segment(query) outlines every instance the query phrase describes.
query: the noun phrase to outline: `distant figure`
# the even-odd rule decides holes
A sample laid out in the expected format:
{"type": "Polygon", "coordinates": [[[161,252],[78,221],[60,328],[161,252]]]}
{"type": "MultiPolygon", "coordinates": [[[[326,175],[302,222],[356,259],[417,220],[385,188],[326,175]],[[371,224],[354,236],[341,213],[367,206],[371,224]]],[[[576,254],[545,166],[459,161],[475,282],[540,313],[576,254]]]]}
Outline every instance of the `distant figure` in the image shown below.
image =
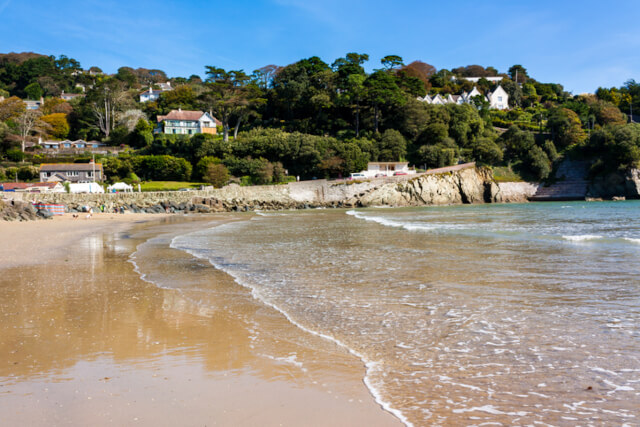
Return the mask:
{"type": "Polygon", "coordinates": [[[92,217],[92,213],[90,212],[89,212],[86,217],[86,219],[90,219],[92,217]]]}
{"type": "Polygon", "coordinates": [[[72,214],[72,216],[75,220],[76,219],[78,218],[78,214],[72,214]]]}
{"type": "Polygon", "coordinates": [[[299,182],[300,181],[300,177],[298,176],[296,176],[296,181],[299,182]]]}

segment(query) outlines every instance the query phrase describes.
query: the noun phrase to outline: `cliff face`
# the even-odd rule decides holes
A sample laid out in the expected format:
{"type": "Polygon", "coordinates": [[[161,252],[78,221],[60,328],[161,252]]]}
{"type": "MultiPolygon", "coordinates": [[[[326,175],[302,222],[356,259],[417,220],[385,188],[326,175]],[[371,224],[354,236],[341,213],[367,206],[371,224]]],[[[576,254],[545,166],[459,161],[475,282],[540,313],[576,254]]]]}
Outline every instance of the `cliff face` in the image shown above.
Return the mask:
{"type": "Polygon", "coordinates": [[[84,206],[97,207],[104,205],[107,211],[122,206],[131,211],[160,212],[169,211],[213,212],[251,210],[297,209],[311,207],[415,206],[497,202],[503,199],[489,169],[463,165],[444,172],[414,176],[410,175],[375,179],[361,182],[355,181],[334,182],[322,180],[292,183],[287,185],[243,187],[232,185],[219,189],[189,192],[94,194],[24,194],[24,200],[39,200],[45,202],[66,204],[71,210],[84,206]]]}
{"type": "Polygon", "coordinates": [[[598,177],[591,182],[588,189],[588,196],[598,198],[609,199],[615,197],[624,197],[628,199],[640,199],[640,169],[629,169],[625,171],[614,172],[602,177],[598,177]]]}
{"type": "Polygon", "coordinates": [[[496,202],[499,190],[492,178],[491,172],[487,169],[468,168],[462,170],[433,175],[423,175],[395,183],[390,183],[375,187],[363,193],[347,199],[347,204],[353,206],[414,206],[496,202]]]}

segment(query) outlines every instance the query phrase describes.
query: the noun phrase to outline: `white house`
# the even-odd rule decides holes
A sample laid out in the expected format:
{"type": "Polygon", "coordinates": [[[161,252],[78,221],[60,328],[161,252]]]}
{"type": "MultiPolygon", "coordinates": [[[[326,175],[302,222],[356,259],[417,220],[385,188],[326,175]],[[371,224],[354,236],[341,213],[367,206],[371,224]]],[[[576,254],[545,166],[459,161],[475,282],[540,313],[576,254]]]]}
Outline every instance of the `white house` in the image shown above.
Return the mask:
{"type": "Polygon", "coordinates": [[[416,173],[415,169],[410,169],[407,162],[369,162],[367,167],[367,171],[363,172],[367,177],[373,177],[382,175],[387,176],[392,176],[397,173],[400,174],[414,174],[416,173]]]}
{"type": "Polygon", "coordinates": [[[155,101],[159,99],[161,93],[173,90],[169,81],[165,83],[159,83],[158,85],[161,89],[154,89],[150,85],[149,89],[141,93],[139,97],[141,103],[142,102],[155,101]]]}
{"type": "Polygon", "coordinates": [[[189,135],[201,133],[206,133],[214,135],[217,133],[217,126],[221,123],[214,117],[207,112],[197,111],[190,111],[178,109],[179,110],[173,110],[167,115],[161,115],[157,116],[158,126],[155,133],[176,134],[185,134],[189,135]]]}
{"type": "Polygon", "coordinates": [[[508,109],[508,100],[509,96],[505,90],[500,86],[498,86],[495,91],[488,93],[487,97],[491,107],[492,108],[501,110],[508,109]]]}
{"type": "Polygon", "coordinates": [[[423,98],[420,97],[416,98],[420,101],[435,105],[456,104],[473,104],[473,101],[476,96],[480,96],[490,104],[490,108],[503,110],[509,108],[508,100],[509,96],[505,90],[499,85],[494,92],[489,92],[485,97],[475,86],[470,93],[464,92],[460,95],[452,95],[450,94],[444,97],[439,94],[437,94],[431,98],[428,94],[423,98]]]}
{"type": "Polygon", "coordinates": [[[480,80],[484,78],[490,82],[494,82],[494,83],[502,81],[505,77],[497,76],[495,77],[463,77],[463,79],[476,83],[480,80]]]}

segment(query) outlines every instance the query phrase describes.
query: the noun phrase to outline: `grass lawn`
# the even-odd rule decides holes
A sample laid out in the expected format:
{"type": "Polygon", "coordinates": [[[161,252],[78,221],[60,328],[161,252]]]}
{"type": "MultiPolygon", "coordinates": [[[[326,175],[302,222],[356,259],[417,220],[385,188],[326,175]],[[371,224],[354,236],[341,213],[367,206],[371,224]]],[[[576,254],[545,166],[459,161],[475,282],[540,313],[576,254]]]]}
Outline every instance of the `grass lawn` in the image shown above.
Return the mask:
{"type": "Polygon", "coordinates": [[[502,166],[495,166],[491,169],[493,169],[493,176],[496,182],[520,182],[524,181],[523,177],[518,173],[514,171],[510,167],[502,166]]]}
{"type": "Polygon", "coordinates": [[[185,188],[197,190],[203,185],[210,185],[205,183],[184,182],[174,181],[150,181],[148,182],[144,182],[140,184],[143,192],[168,191],[176,191],[185,188]]]}

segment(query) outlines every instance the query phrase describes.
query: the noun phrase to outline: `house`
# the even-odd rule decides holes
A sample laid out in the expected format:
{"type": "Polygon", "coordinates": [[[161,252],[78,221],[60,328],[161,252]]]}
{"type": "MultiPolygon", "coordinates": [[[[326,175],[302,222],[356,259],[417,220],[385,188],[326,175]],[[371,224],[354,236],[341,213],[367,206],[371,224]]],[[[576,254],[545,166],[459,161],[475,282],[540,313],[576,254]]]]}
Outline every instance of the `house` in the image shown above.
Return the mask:
{"type": "Polygon", "coordinates": [[[59,182],[50,182],[28,183],[19,182],[17,183],[10,182],[8,183],[0,183],[0,191],[13,192],[20,192],[43,193],[61,193],[65,192],[64,186],[59,182]]]}
{"type": "Polygon", "coordinates": [[[487,93],[487,97],[491,107],[492,108],[501,110],[508,109],[508,100],[509,96],[505,90],[500,86],[498,86],[495,91],[487,93]]]}
{"type": "Polygon", "coordinates": [[[91,141],[77,140],[75,141],[65,140],[63,141],[48,141],[40,142],[41,147],[47,150],[53,150],[57,151],[65,149],[68,149],[92,151],[105,147],[107,145],[98,141],[91,141]]]}
{"type": "Polygon", "coordinates": [[[151,85],[147,91],[143,91],[139,96],[140,103],[141,102],[155,101],[159,99],[161,93],[173,90],[169,81],[165,83],[158,83],[157,85],[161,89],[154,89],[151,85]]]}
{"type": "Polygon", "coordinates": [[[60,96],[60,98],[66,101],[70,101],[77,98],[82,98],[86,96],[84,94],[66,93],[65,94],[64,90],[60,96]]]}
{"type": "Polygon", "coordinates": [[[104,176],[102,164],[90,162],[91,163],[76,163],[42,164],[40,168],[40,180],[44,182],[63,182],[68,181],[74,183],[85,183],[104,180],[104,176]]]}
{"type": "Polygon", "coordinates": [[[44,105],[44,100],[41,96],[40,100],[23,100],[26,109],[29,110],[36,110],[40,109],[40,107],[44,105]]]}
{"type": "Polygon", "coordinates": [[[407,162],[369,162],[367,167],[367,171],[363,173],[368,177],[373,177],[383,175],[388,176],[392,176],[397,173],[406,174],[414,174],[416,173],[415,169],[410,169],[407,162]]]}
{"type": "Polygon", "coordinates": [[[158,126],[155,131],[156,133],[175,134],[182,134],[189,135],[201,133],[216,134],[218,129],[215,127],[221,124],[218,120],[207,112],[197,111],[190,111],[178,109],[179,110],[173,110],[167,115],[161,115],[157,116],[158,126]]]}
{"type": "Polygon", "coordinates": [[[490,77],[461,77],[464,79],[468,81],[470,81],[474,83],[478,83],[483,78],[490,82],[496,83],[500,82],[505,78],[501,76],[497,76],[493,77],[494,76],[490,77]]]}
{"type": "Polygon", "coordinates": [[[431,98],[428,94],[424,98],[418,97],[417,99],[420,101],[435,105],[456,104],[460,105],[465,103],[474,105],[474,99],[476,96],[480,96],[490,104],[490,108],[503,110],[509,108],[508,100],[509,96],[505,90],[499,85],[493,92],[489,92],[485,97],[475,86],[469,93],[464,92],[460,95],[452,95],[450,94],[444,97],[439,94],[437,94],[431,98]]]}

